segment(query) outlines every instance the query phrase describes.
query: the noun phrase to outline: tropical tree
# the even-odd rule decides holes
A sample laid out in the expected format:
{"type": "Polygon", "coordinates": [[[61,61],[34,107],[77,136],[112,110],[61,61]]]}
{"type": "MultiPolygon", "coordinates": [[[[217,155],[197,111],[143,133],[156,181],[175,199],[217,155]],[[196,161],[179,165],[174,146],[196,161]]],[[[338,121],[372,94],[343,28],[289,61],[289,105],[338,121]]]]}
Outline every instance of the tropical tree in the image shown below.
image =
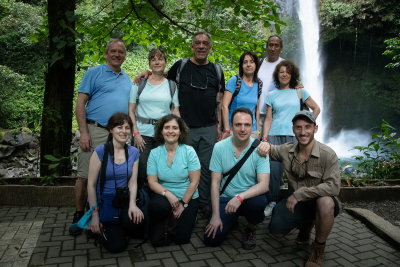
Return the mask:
{"type": "Polygon", "coordinates": [[[284,23],[278,18],[277,7],[272,1],[258,0],[180,0],[176,1],[146,0],[117,0],[83,1],[80,9],[76,10],[76,0],[48,0],[48,23],[49,59],[42,118],[41,145],[41,175],[49,175],[54,169],[59,175],[68,174],[69,164],[68,157],[71,138],[72,104],[74,84],[74,73],[76,65],[75,48],[79,44],[78,61],[86,62],[87,60],[97,62],[101,59],[105,41],[111,37],[120,37],[129,45],[140,45],[147,46],[151,45],[162,46],[168,53],[180,56],[188,52],[188,39],[197,31],[203,30],[212,34],[214,41],[213,45],[215,53],[210,56],[212,60],[229,63],[232,58],[244,50],[261,51],[266,38],[259,38],[259,29],[273,26],[280,33],[280,26],[284,23]],[[92,7],[93,12],[87,12],[92,7]]]}

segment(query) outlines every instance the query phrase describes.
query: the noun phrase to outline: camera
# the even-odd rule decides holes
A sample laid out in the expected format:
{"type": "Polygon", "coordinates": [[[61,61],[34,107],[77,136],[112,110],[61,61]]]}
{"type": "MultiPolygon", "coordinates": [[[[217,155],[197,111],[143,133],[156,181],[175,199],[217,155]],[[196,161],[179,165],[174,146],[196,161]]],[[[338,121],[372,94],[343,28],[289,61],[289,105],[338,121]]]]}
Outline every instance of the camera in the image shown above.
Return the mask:
{"type": "Polygon", "coordinates": [[[117,208],[121,208],[125,206],[129,203],[129,195],[130,197],[129,188],[127,187],[120,187],[116,188],[116,194],[114,198],[112,203],[113,207],[117,208]]]}

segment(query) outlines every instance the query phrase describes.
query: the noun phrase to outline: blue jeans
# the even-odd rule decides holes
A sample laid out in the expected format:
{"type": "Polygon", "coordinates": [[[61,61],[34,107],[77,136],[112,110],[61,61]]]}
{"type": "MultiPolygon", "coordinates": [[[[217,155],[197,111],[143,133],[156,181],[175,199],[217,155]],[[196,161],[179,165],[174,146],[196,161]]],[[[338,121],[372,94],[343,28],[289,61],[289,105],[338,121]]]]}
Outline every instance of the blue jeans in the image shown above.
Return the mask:
{"type": "Polygon", "coordinates": [[[236,223],[239,216],[244,216],[249,223],[255,225],[261,223],[265,218],[264,214],[264,210],[268,202],[265,195],[261,195],[248,199],[246,199],[240,206],[237,212],[233,214],[225,214],[225,208],[227,204],[232,198],[222,197],[220,199],[220,206],[219,204],[220,212],[220,216],[223,226],[222,231],[218,230],[215,237],[216,238],[208,237],[205,233],[204,238],[204,243],[208,246],[217,246],[221,244],[235,223],[236,223]]]}

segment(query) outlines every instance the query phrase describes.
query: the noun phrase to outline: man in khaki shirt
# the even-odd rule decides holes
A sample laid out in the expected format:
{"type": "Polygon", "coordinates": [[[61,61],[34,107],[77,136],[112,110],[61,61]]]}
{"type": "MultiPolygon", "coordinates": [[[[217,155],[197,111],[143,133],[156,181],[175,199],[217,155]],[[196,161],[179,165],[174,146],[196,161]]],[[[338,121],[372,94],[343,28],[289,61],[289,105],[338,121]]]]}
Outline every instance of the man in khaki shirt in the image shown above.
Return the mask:
{"type": "Polygon", "coordinates": [[[338,214],[340,210],[340,204],[336,197],[339,193],[340,189],[340,173],[338,159],[334,151],[329,147],[315,140],[313,135],[319,130],[314,117],[311,111],[300,111],[293,117],[293,131],[298,142],[296,143],[288,143],[281,145],[266,145],[269,150],[270,160],[281,161],[284,167],[283,175],[288,180],[289,186],[289,197],[279,202],[273,210],[272,217],[269,225],[269,229],[272,234],[286,234],[296,227],[300,230],[297,239],[297,243],[302,244],[308,244],[312,227],[315,222],[315,239],[312,244],[310,254],[307,262],[305,266],[322,266],[323,262],[324,250],[326,241],[334,223],[334,219],[338,214]]]}

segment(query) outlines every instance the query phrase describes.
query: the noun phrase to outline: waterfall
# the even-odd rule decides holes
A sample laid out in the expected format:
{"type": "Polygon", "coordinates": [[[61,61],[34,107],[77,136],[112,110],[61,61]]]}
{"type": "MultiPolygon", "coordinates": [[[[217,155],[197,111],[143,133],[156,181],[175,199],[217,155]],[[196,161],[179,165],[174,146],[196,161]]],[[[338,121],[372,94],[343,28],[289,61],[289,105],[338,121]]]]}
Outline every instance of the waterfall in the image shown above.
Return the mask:
{"type": "Polygon", "coordinates": [[[322,66],[319,45],[319,36],[320,26],[317,4],[317,0],[298,0],[298,14],[301,25],[301,33],[303,48],[302,46],[303,51],[301,59],[300,70],[304,87],[315,101],[321,107],[321,114],[318,116],[317,123],[320,126],[316,135],[316,139],[322,142],[324,141],[324,135],[325,125],[323,121],[324,110],[323,103],[323,81],[322,66]]]}
{"type": "Polygon", "coordinates": [[[321,113],[316,121],[319,127],[316,137],[317,140],[325,143],[335,150],[339,158],[348,158],[359,153],[352,148],[358,145],[367,145],[371,139],[368,132],[356,130],[343,130],[335,136],[326,140],[324,133],[328,122],[328,118],[329,111],[324,109],[323,89],[323,80],[322,65],[319,46],[320,28],[318,4],[318,0],[298,0],[297,5],[298,14],[301,25],[302,49],[303,51],[301,59],[300,70],[304,87],[310,94],[315,101],[321,108],[321,113]]]}

